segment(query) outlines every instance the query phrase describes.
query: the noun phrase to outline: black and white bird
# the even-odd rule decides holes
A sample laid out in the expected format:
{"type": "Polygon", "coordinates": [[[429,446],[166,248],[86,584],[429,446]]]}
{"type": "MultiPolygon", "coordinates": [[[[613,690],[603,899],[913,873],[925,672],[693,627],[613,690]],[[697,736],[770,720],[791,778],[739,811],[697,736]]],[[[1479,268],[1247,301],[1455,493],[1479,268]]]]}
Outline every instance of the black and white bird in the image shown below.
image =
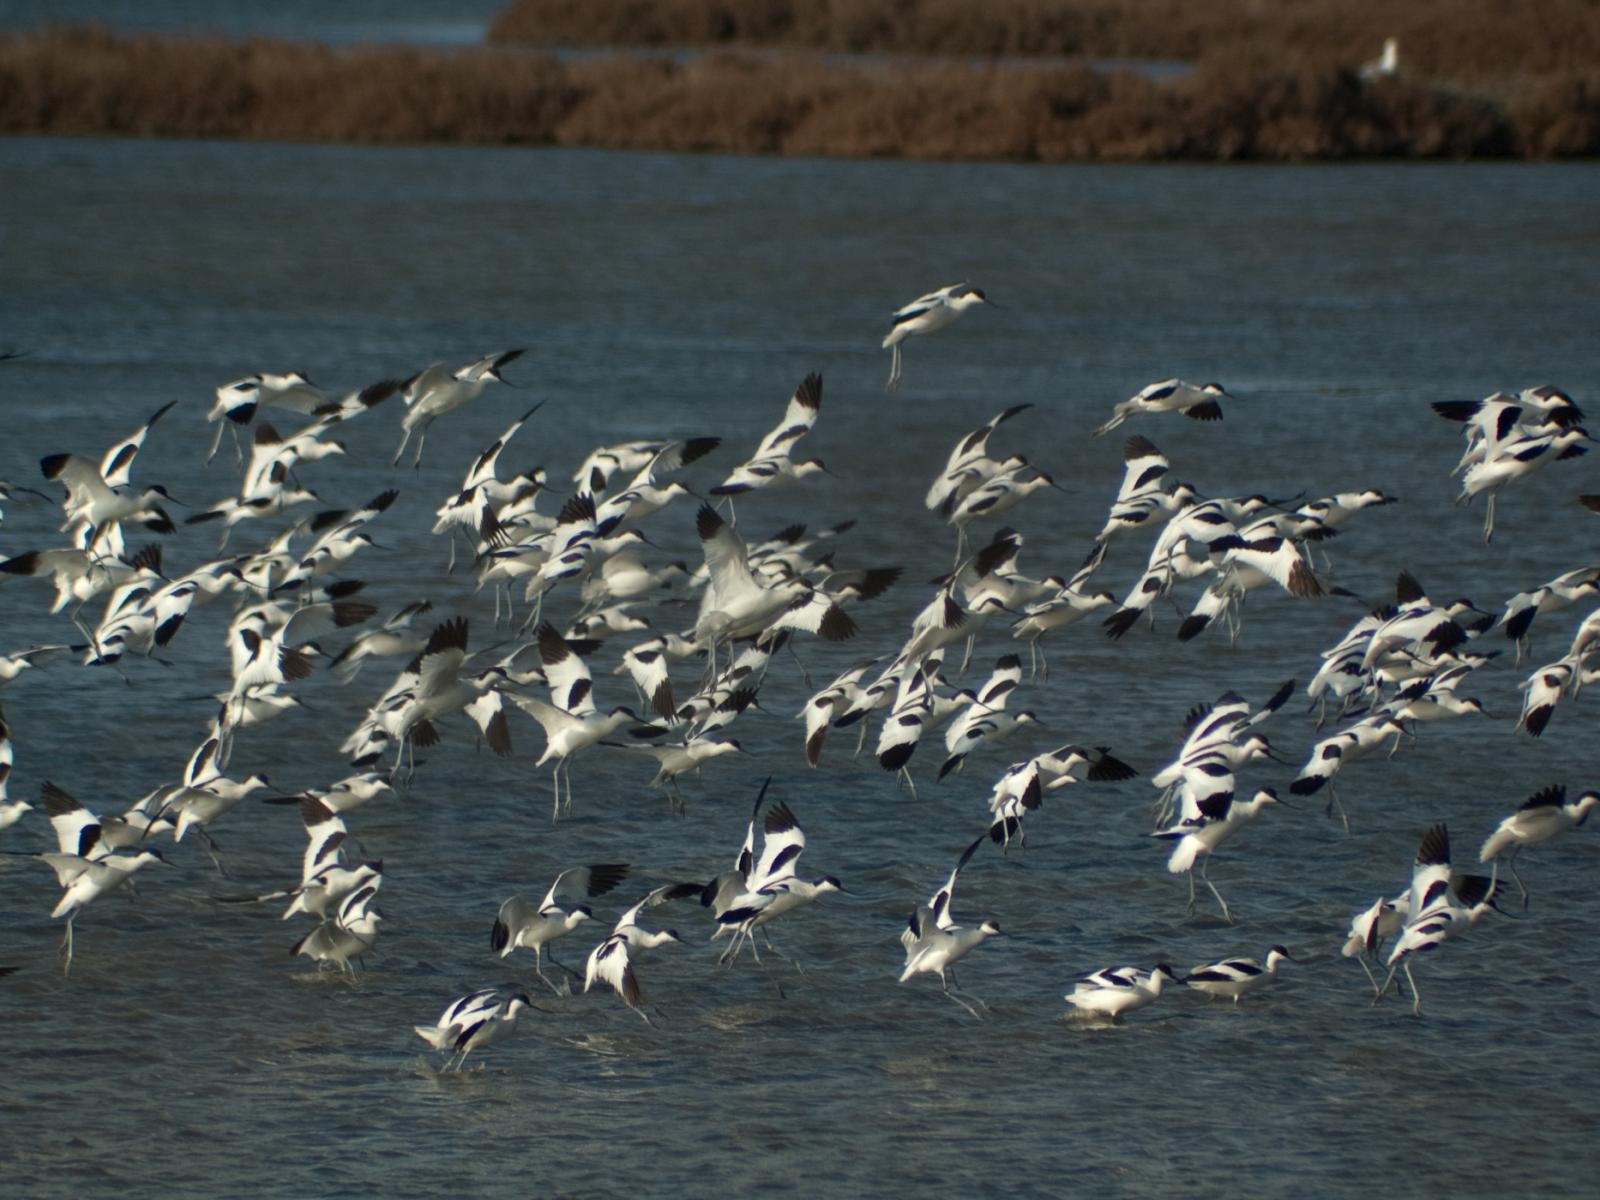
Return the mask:
{"type": "Polygon", "coordinates": [[[1526,908],[1528,892],[1514,864],[1523,847],[1543,843],[1560,834],[1581,826],[1600,800],[1600,792],[1586,791],[1569,802],[1564,785],[1554,785],[1535,793],[1515,812],[1503,819],[1482,846],[1479,862],[1492,863],[1503,857],[1520,890],[1526,908]]]}
{"type": "Polygon", "coordinates": [[[156,411],[137,430],[108,449],[98,463],[71,453],[53,453],[40,459],[41,474],[48,480],[59,482],[66,490],[63,506],[66,518],[61,529],[68,532],[74,547],[120,556],[123,551],[119,523],[138,520],[154,533],[171,534],[176,529],[160,502],[172,502],[172,496],[159,484],[136,489],[131,482],[131,468],[152,427],[175,404],[174,400],[156,411]]]}
{"type": "Polygon", "coordinates": [[[1548,725],[1558,704],[1565,698],[1576,696],[1584,683],[1595,682],[1597,671],[1588,665],[1588,654],[1574,658],[1570,656],[1538,668],[1518,687],[1526,693],[1516,727],[1534,738],[1540,737],[1548,725]]]}
{"type": "Polygon", "coordinates": [[[1427,829],[1419,843],[1406,910],[1407,919],[1386,960],[1390,970],[1374,1001],[1381,1000],[1398,972],[1403,969],[1412,990],[1414,1015],[1421,1014],[1421,1002],[1411,969],[1411,960],[1417,955],[1431,951],[1475,926],[1495,903],[1500,886],[1493,877],[1457,875],[1452,872],[1448,829],[1443,823],[1427,829]]]}
{"type": "Polygon", "coordinates": [[[1155,837],[1177,841],[1176,845],[1168,859],[1167,868],[1171,873],[1187,873],[1190,879],[1188,910],[1192,912],[1195,904],[1194,869],[1198,863],[1200,877],[1218,901],[1224,920],[1232,924],[1230,908],[1206,873],[1211,854],[1268,806],[1279,802],[1277,794],[1272,788],[1261,788],[1247,801],[1235,801],[1231,790],[1207,797],[1197,802],[1198,813],[1156,833],[1155,837]]]}
{"type": "MultiPolygon", "coordinates": [[[[594,917],[588,904],[572,901],[576,897],[593,898],[610,892],[626,878],[629,868],[627,864],[596,863],[567,869],[559,874],[537,907],[530,905],[520,896],[509,897],[500,907],[490,937],[491,948],[504,958],[518,949],[531,949],[535,955],[535,971],[554,991],[561,991],[542,972],[543,947],[570,933],[582,923],[594,917]]],[[[552,951],[551,962],[576,977],[578,973],[556,960],[552,951]]]]}
{"type": "Polygon", "coordinates": [[[909,336],[930,333],[948,326],[970,307],[989,302],[984,292],[961,281],[917,298],[893,313],[891,328],[882,343],[882,348],[892,349],[891,369],[886,388],[893,391],[898,385],[902,374],[900,343],[909,336]]]}
{"type": "Polygon", "coordinates": [[[1489,543],[1493,536],[1496,498],[1501,489],[1551,462],[1578,456],[1586,452],[1586,443],[1595,441],[1581,425],[1531,432],[1510,439],[1494,448],[1486,458],[1469,466],[1463,476],[1461,490],[1456,499],[1457,505],[1466,505],[1479,494],[1487,495],[1483,542],[1489,543]]]}
{"type": "Polygon", "coordinates": [[[1077,982],[1072,992],[1065,994],[1065,1000],[1082,1015],[1090,1017],[1105,1017],[1116,1023],[1127,1013],[1152,1004],[1159,998],[1165,985],[1181,982],[1171,967],[1163,963],[1147,973],[1132,967],[1118,967],[1102,969],[1077,982]]]}
{"type": "Polygon", "coordinates": [[[403,437],[392,462],[398,464],[413,433],[418,437],[412,465],[419,468],[428,429],[435,420],[477,398],[490,382],[507,382],[500,373],[501,369],[524,353],[524,349],[515,349],[485,357],[452,372],[437,362],[403,382],[403,400],[408,408],[402,420],[403,437]]]}
{"type": "MultiPolygon", "coordinates": [[[[990,937],[1004,935],[997,922],[988,918],[975,926],[962,926],[954,920],[951,910],[956,883],[960,873],[986,839],[984,834],[966,848],[943,885],[913,911],[900,937],[907,957],[898,982],[903,983],[919,974],[934,973],[939,976],[944,993],[974,1016],[979,1016],[977,1009],[961,997],[959,989],[954,990],[954,964],[990,937]]],[[[987,1007],[974,996],[978,1004],[987,1007]]]]}
{"type": "Polygon", "coordinates": [[[1212,383],[1196,386],[1175,377],[1149,385],[1128,400],[1116,405],[1109,420],[1094,430],[1092,436],[1103,436],[1133,416],[1142,413],[1180,412],[1193,419],[1204,421],[1221,421],[1223,414],[1218,398],[1231,398],[1220,383],[1212,383]]]}
{"type": "Polygon", "coordinates": [[[51,913],[52,918],[65,918],[65,929],[61,951],[65,969],[70,969],[74,948],[74,920],[78,912],[103,895],[127,883],[134,873],[152,862],[166,862],[158,850],[149,847],[130,854],[115,853],[103,842],[101,821],[72,796],[47,780],[41,787],[42,802],[57,838],[58,852],[41,854],[41,859],[53,869],[64,892],[51,913]]]}
{"type": "Polygon", "coordinates": [[[1001,411],[984,424],[963,437],[950,452],[944,470],[930,487],[925,499],[925,507],[948,519],[967,495],[996,475],[1026,463],[1019,455],[1001,461],[990,457],[988,451],[989,439],[1000,425],[1030,408],[1032,404],[1019,404],[1001,411]]]}
{"type": "Polygon", "coordinates": [[[331,966],[353,976],[356,970],[351,961],[360,959],[375,946],[382,914],[374,904],[383,877],[378,873],[347,894],[316,927],[296,942],[290,951],[290,956],[306,956],[317,962],[319,971],[331,966]]]}
{"type": "Polygon", "coordinates": [[[1349,827],[1348,817],[1334,785],[1335,778],[1343,768],[1388,744],[1392,756],[1406,732],[1405,727],[1387,713],[1379,712],[1368,716],[1316,743],[1288,790],[1298,796],[1314,794],[1326,787],[1329,795],[1327,809],[1329,816],[1337,809],[1348,833],[1349,827]]]}
{"type": "MultiPolygon", "coordinates": [[[[731,935],[732,940],[718,962],[733,963],[746,942],[759,963],[753,931],[786,913],[842,888],[839,880],[831,874],[810,880],[799,877],[794,866],[807,844],[805,833],[787,804],[781,802],[769,808],[762,823],[763,835],[761,854],[746,875],[742,891],[729,896],[717,917],[718,927],[712,939],[731,935]]],[[[770,933],[762,929],[771,948],[770,933]]]]}
{"type": "Polygon", "coordinates": [[[733,470],[722,483],[710,489],[712,495],[729,498],[731,514],[732,497],[754,490],[797,481],[827,470],[821,459],[797,461],[792,457],[795,446],[813,428],[820,413],[823,381],[819,373],[811,373],[804,378],[791,397],[782,419],[763,439],[752,456],[733,470]]]}
{"type": "Polygon", "coordinates": [[[1270,947],[1263,961],[1250,958],[1232,958],[1194,968],[1182,981],[1188,987],[1207,995],[1231,998],[1235,1004],[1245,995],[1276,978],[1279,965],[1285,961],[1295,961],[1281,944],[1270,947]]]}
{"type": "Polygon", "coordinates": [[[637,924],[643,912],[675,900],[702,894],[702,885],[695,883],[667,884],[654,889],[619,917],[610,935],[592,950],[586,962],[583,990],[586,994],[597,981],[609,985],[648,1025],[653,1024],[643,1008],[644,999],[632,963],[633,953],[682,941],[674,930],[647,931],[637,924]]]}
{"type": "Polygon", "coordinates": [[[523,992],[504,997],[494,988],[465,995],[447,1006],[433,1026],[415,1025],[415,1033],[435,1049],[452,1053],[443,1070],[460,1070],[468,1054],[511,1033],[522,1010],[534,1007],[523,992]]]}
{"type": "Polygon", "coordinates": [[[550,701],[512,693],[509,698],[538,722],[546,735],[546,747],[534,766],[538,767],[552,761],[553,821],[564,811],[571,812],[572,796],[570,776],[571,760],[580,752],[604,740],[626,723],[642,724],[641,720],[628,706],[617,706],[603,713],[594,703],[592,675],[576,647],[547,623],[540,627],[538,638],[539,651],[551,697],[550,701]],[[567,776],[565,806],[562,801],[561,776],[567,776]]]}
{"type": "Polygon", "coordinates": [[[1521,662],[1529,647],[1531,626],[1539,614],[1560,610],[1574,603],[1600,595],[1600,566],[1586,566],[1569,571],[1529,591],[1520,592],[1509,599],[1497,624],[1502,627],[1506,636],[1516,644],[1517,662],[1521,662]]]}

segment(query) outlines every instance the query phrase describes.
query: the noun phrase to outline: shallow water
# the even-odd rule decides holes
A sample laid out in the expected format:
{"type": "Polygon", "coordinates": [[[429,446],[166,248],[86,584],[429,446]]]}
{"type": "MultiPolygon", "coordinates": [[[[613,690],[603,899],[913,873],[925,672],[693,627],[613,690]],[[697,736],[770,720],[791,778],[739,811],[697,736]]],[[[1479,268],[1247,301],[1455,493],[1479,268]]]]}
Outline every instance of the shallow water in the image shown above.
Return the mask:
{"type": "MultiPolygon", "coordinates": [[[[287,950],[308,926],[210,898],[283,884],[296,872],[303,836],[292,810],[245,804],[217,824],[230,881],[188,840],[130,896],[107,897],[81,915],[72,975],[59,973],[49,871],[21,856],[0,863],[1,1014],[12,1034],[0,1120],[8,1192],[34,1196],[134,1190],[292,1196],[362,1190],[428,1195],[753,1193],[771,1186],[869,1194],[968,1193],[1011,1180],[1026,1192],[1576,1193],[1593,1164],[1593,1019],[1600,979],[1587,884],[1600,853],[1590,829],[1524,856],[1533,905],[1522,920],[1497,919],[1418,966],[1426,1017],[1371,1003],[1365,977],[1336,953],[1351,912],[1404,886],[1421,829],[1448,820],[1464,863],[1498,818],[1543,784],[1594,785],[1590,700],[1561,709],[1539,742],[1513,732],[1524,673],[1505,656],[1473,682],[1492,719],[1438,724],[1392,762],[1353,766],[1341,791],[1354,825],[1348,837],[1313,804],[1266,815],[1218,855],[1213,873],[1240,922],[1184,917],[1185,890],[1150,840],[1146,780],[1060,792],[1030,821],[1027,851],[981,852],[961,878],[957,915],[996,917],[1011,936],[976,951],[958,974],[994,1011],[975,1023],[924,980],[897,987],[900,925],[982,827],[984,795],[1005,763],[1067,740],[1107,746],[1149,775],[1173,753],[1184,711],[1231,688],[1260,700],[1285,678],[1305,680],[1360,607],[1253,596],[1237,647],[1216,631],[1179,645],[1172,613],[1112,644],[1090,623],[1046,640],[1052,671],[1013,700],[1047,722],[936,785],[934,746],[918,751],[916,800],[835,732],[815,773],[801,759],[799,668],[782,657],[736,733],[751,755],[710,765],[681,820],[645,789],[649,765],[603,750],[577,760],[575,817],[551,829],[539,731],[519,718],[512,761],[475,751],[465,722],[452,719],[407,796],[358,809],[348,824],[386,868],[381,941],[354,983],[319,975],[287,950]],[[659,1017],[652,1031],[609,995],[554,998],[460,1077],[442,1076],[411,1028],[472,987],[539,981],[486,946],[497,904],[579,861],[630,861],[637,878],[595,904],[602,919],[656,881],[710,877],[734,858],[757,786],[768,773],[808,830],[805,870],[838,874],[852,892],[780,922],[778,943],[804,966],[716,970],[699,909],[661,910],[687,943],[648,956],[639,973],[659,1017]],[[1191,964],[1279,942],[1297,956],[1275,987],[1237,1008],[1177,992],[1114,1029],[1064,1022],[1061,995],[1081,973],[1116,962],[1191,964]]],[[[503,638],[427,528],[471,456],[532,402],[545,401],[504,459],[564,480],[590,445],[624,437],[716,433],[728,444],[687,475],[701,489],[757,442],[804,372],[825,373],[824,412],[805,445],[835,476],[738,505],[747,532],[859,519],[837,551],[841,565],[903,564],[902,585],[859,612],[855,642],[797,651],[818,684],[853,661],[893,650],[953,548],[919,498],[956,438],[1007,404],[1034,403],[995,439],[1050,469],[1070,494],[1042,493],[1012,514],[1030,574],[1075,568],[1120,478],[1122,434],[1146,433],[1203,492],[1284,496],[1379,486],[1403,502],[1362,516],[1328,546],[1338,583],[1377,602],[1408,567],[1438,596],[1469,595],[1485,608],[1589,559],[1596,527],[1571,496],[1596,489],[1589,460],[1559,464],[1506,494],[1492,547],[1481,544],[1481,509],[1450,506],[1458,434],[1427,403],[1554,381],[1591,404],[1600,267],[1593,167],[1047,168],[753,160],[564,152],[12,140],[0,142],[7,280],[0,292],[0,384],[0,478],[35,483],[39,454],[98,451],[172,399],[135,472],[195,504],[231,490],[229,452],[201,468],[212,388],[252,370],[300,368],[337,390],[522,345],[511,381],[435,427],[421,471],[394,471],[395,405],[349,426],[349,454],[302,472],[330,506],[402,489],[351,572],[387,611],[421,595],[471,618],[474,650],[503,638]],[[906,347],[903,391],[884,395],[886,312],[921,290],[968,277],[1003,305],[906,347]],[[1086,436],[1116,401],[1169,374],[1223,381],[1237,397],[1220,426],[1147,418],[1097,442],[1086,436]]],[[[223,608],[197,611],[161,664],[127,663],[133,683],[65,663],[26,675],[0,695],[17,747],[11,795],[31,798],[45,777],[105,811],[177,776],[224,685],[223,608]]],[[[392,676],[378,664],[345,689],[318,675],[301,692],[312,711],[241,733],[231,774],[265,768],[285,790],[322,785],[345,773],[336,745],[392,676]]],[[[42,583],[0,585],[5,647],[71,637],[42,583]]],[[[53,510],[11,502],[0,535],[6,555],[51,542],[53,510]]],[[[649,522],[662,559],[697,555],[690,503],[649,522]]],[[[1296,765],[1317,735],[1297,699],[1265,728],[1296,765]]],[[[1583,606],[1536,622],[1534,662],[1558,658],[1583,606]]],[[[1139,573],[1145,546],[1116,542],[1100,579],[1119,594],[1139,573]]],[[[165,551],[179,569],[214,551],[211,529],[182,529],[165,551]]],[[[35,818],[0,835],[7,850],[45,849],[50,830],[35,818]]],[[[602,704],[632,699],[608,670],[621,645],[596,659],[602,704]]],[[[1012,646],[1000,632],[981,639],[970,679],[1012,646]]],[[[1245,782],[1286,786],[1295,768],[1268,764],[1245,782]]],[[[575,964],[596,939],[575,934],[558,951],[575,964]]]]}

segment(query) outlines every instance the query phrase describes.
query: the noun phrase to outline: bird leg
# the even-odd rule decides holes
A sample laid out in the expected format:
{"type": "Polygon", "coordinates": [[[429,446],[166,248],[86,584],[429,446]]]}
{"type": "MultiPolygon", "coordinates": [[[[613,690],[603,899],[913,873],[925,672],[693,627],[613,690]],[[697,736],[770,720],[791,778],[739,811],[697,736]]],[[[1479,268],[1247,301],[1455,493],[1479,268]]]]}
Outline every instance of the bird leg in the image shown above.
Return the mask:
{"type": "Polygon", "coordinates": [[[1484,542],[1487,546],[1491,540],[1494,524],[1495,502],[1497,496],[1491,491],[1487,499],[1486,519],[1484,533],[1484,542]]]}
{"type": "Polygon", "coordinates": [[[1374,989],[1375,997],[1381,998],[1382,992],[1374,975],[1363,953],[1357,960],[1365,971],[1374,989]]]}
{"type": "MultiPolygon", "coordinates": [[[[553,965],[565,971],[575,979],[582,979],[583,977],[580,973],[566,964],[556,960],[553,951],[549,953],[549,957],[553,965]]],[[[536,955],[536,965],[540,956],[536,955]]]]}
{"type": "Polygon", "coordinates": [[[64,976],[69,973],[74,950],[74,933],[73,916],[69,915],[67,919],[63,941],[60,952],[63,957],[63,972],[64,976]]]}
{"type": "Polygon", "coordinates": [[[221,848],[202,826],[197,825],[193,828],[205,844],[209,855],[220,876],[224,878],[229,878],[228,874],[221,861],[219,855],[221,848]]]}
{"type": "Polygon", "coordinates": [[[897,342],[892,348],[891,372],[886,383],[886,390],[892,391],[897,389],[901,375],[901,354],[900,347],[897,342]]]}
{"type": "Polygon", "coordinates": [[[761,933],[765,938],[770,952],[791,965],[799,975],[803,976],[807,974],[797,960],[781,951],[773,941],[770,934],[765,928],[761,926],[761,933]]]}
{"type": "Polygon", "coordinates": [[[1529,902],[1529,894],[1515,867],[1515,861],[1522,848],[1520,844],[1513,848],[1506,861],[1508,869],[1513,879],[1517,884],[1523,900],[1523,909],[1527,910],[1529,902]]]}
{"type": "Polygon", "coordinates": [[[815,690],[811,677],[799,655],[795,647],[794,639],[785,642],[790,654],[800,671],[805,685],[808,691],[815,690]]]}
{"type": "Polygon", "coordinates": [[[1342,804],[1338,799],[1336,791],[1331,781],[1328,785],[1329,800],[1325,810],[1326,814],[1331,817],[1336,808],[1343,824],[1344,831],[1348,834],[1351,830],[1347,814],[1342,804]]]}
{"type": "Polygon", "coordinates": [[[1192,914],[1196,905],[1196,891],[1194,870],[1191,868],[1187,873],[1189,881],[1189,894],[1186,909],[1186,916],[1192,914]]]}
{"type": "Polygon", "coordinates": [[[958,676],[964,675],[969,665],[971,655],[973,651],[976,638],[976,634],[971,634],[966,640],[965,651],[961,665],[957,673],[958,676]]]}
{"type": "Polygon", "coordinates": [[[907,767],[903,765],[899,770],[899,776],[911,793],[913,800],[919,799],[914,781],[907,767]]]}
{"type": "Polygon", "coordinates": [[[1224,919],[1228,924],[1234,924],[1227,904],[1216,887],[1209,879],[1207,872],[1209,860],[1209,855],[1206,864],[1202,866],[1201,877],[1219,903],[1224,919]]]}
{"type": "Polygon", "coordinates": [[[941,978],[944,994],[963,1008],[976,1019],[982,1019],[981,1014],[952,990],[941,972],[941,978]]]}
{"type": "MultiPolygon", "coordinates": [[[[1417,989],[1411,971],[1409,959],[1403,962],[1406,977],[1411,986],[1413,997],[1413,1016],[1421,1016],[1420,994],[1417,989]]],[[[1493,498],[1491,495],[1491,505],[1493,498]]]]}

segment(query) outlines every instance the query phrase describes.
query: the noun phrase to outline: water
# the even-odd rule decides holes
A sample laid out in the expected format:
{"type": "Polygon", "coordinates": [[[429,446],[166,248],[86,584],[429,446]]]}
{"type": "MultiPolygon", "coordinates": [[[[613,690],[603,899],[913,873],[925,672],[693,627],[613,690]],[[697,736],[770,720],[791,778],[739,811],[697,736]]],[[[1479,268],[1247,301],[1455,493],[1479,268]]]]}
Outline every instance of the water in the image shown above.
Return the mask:
{"type": "MultiPolygon", "coordinates": [[[[1015,699],[1049,723],[935,785],[936,746],[919,750],[915,801],[836,731],[815,773],[802,764],[797,667],[782,659],[737,734],[751,755],[712,763],[680,820],[644,788],[650,764],[595,750],[575,764],[576,817],[551,829],[538,730],[518,718],[513,761],[478,752],[456,718],[404,797],[355,812],[348,823],[386,868],[383,937],[355,983],[319,975],[287,951],[308,926],[210,897],[283,885],[296,871],[303,837],[293,811],[246,804],[217,824],[230,881],[188,840],[130,896],[107,897],[82,914],[72,975],[57,970],[50,873],[19,856],[0,861],[1,1015],[10,1033],[0,1137],[7,1193],[406,1194],[751,1194],[772,1186],[875,1195],[1028,1191],[1289,1193],[1577,1192],[1595,1163],[1591,1039],[1600,979],[1588,887],[1600,850],[1590,829],[1524,856],[1534,902],[1523,921],[1498,918],[1418,966],[1427,1016],[1380,1005],[1337,949],[1351,912],[1403,886],[1421,829],[1448,820],[1463,863],[1502,814],[1547,782],[1593,786],[1589,700],[1563,707],[1538,743],[1512,732],[1523,674],[1504,657],[1473,682],[1493,719],[1437,725],[1393,762],[1355,765],[1343,781],[1350,836],[1313,806],[1267,814],[1219,855],[1213,872],[1240,924],[1183,918],[1184,891],[1148,831],[1146,780],[1059,793],[1030,823],[1027,852],[980,853],[960,880],[958,917],[994,916],[1012,936],[977,950],[958,973],[995,1011],[979,1025],[921,980],[898,988],[900,924],[981,827],[984,795],[1004,763],[1067,740],[1108,746],[1148,774],[1168,759],[1185,709],[1232,687],[1259,700],[1285,678],[1306,680],[1358,607],[1252,597],[1237,647],[1215,632],[1181,646],[1171,612],[1113,645],[1090,623],[1047,641],[1052,670],[1015,699]],[[461,1077],[443,1077],[411,1030],[468,988],[529,980],[525,961],[491,958],[486,939],[499,901],[581,861],[630,861],[637,879],[596,904],[602,919],[656,881],[708,877],[732,862],[756,787],[769,772],[808,830],[807,871],[837,873],[853,893],[784,919],[775,933],[807,970],[716,969],[698,909],[661,912],[687,939],[639,966],[659,1024],[650,1031],[610,995],[554,999],[461,1077]],[[1064,1023],[1061,995],[1079,974],[1115,962],[1191,964],[1279,942],[1300,958],[1272,990],[1236,1008],[1177,992],[1113,1030],[1064,1023]]],[[[0,347],[29,353],[0,367],[0,478],[34,483],[41,453],[96,452],[173,398],[136,471],[195,504],[230,491],[228,452],[201,468],[212,388],[252,370],[300,368],[337,389],[522,345],[512,381],[434,428],[421,472],[390,470],[399,417],[391,406],[348,428],[349,455],[303,471],[330,506],[402,489],[351,572],[387,610],[420,595],[470,617],[475,650],[500,637],[426,529],[471,456],[533,401],[546,401],[504,459],[563,479],[590,445],[624,437],[717,432],[729,444],[688,476],[701,489],[757,442],[805,371],[825,372],[824,412],[804,451],[824,457],[836,478],[739,504],[746,530],[860,519],[838,548],[841,565],[904,564],[903,584],[859,612],[856,642],[798,650],[816,680],[897,644],[953,541],[919,504],[956,437],[1010,403],[1034,403],[995,439],[1050,468],[1071,495],[1045,493],[1012,514],[1034,575],[1075,567],[1121,476],[1121,434],[1144,432],[1206,493],[1288,495],[1380,486],[1403,503],[1364,515],[1328,547],[1339,583],[1376,601],[1408,567],[1438,596],[1470,595],[1485,607],[1591,558],[1595,526],[1571,496],[1595,488],[1590,460],[1560,464],[1507,493],[1493,546],[1481,545],[1481,509],[1449,505],[1458,434],[1427,403],[1551,381],[1592,405],[1600,270],[1591,165],[1272,168],[947,166],[517,151],[11,139],[0,144],[6,286],[0,293],[0,347]],[[904,390],[884,395],[886,312],[924,289],[968,277],[1003,305],[906,347],[904,390]],[[1174,373],[1236,392],[1222,425],[1147,419],[1095,443],[1085,433],[1143,383],[1174,373]]],[[[223,686],[221,606],[196,612],[160,664],[128,663],[134,682],[65,664],[21,678],[2,697],[17,747],[12,795],[32,798],[45,777],[105,811],[177,776],[223,686]]],[[[313,711],[241,734],[232,774],[265,768],[285,790],[322,785],[344,773],[336,745],[392,675],[380,665],[343,690],[319,676],[301,691],[313,711]]],[[[3,588],[5,646],[71,637],[40,583],[10,579],[3,588]]],[[[52,542],[52,510],[10,503],[0,535],[5,554],[52,542]]],[[[661,559],[696,555],[690,504],[651,520],[661,559]]],[[[1266,730],[1298,762],[1316,735],[1296,700],[1266,730]]],[[[1535,623],[1535,663],[1559,656],[1582,607],[1535,623]]],[[[1116,543],[1101,579],[1120,593],[1139,572],[1144,546],[1116,543]]],[[[212,552],[213,530],[182,529],[166,548],[178,568],[212,552]]],[[[2,835],[8,850],[45,849],[49,831],[36,817],[2,835]]],[[[629,700],[609,649],[596,662],[602,703],[629,700]]],[[[580,966],[601,925],[557,948],[580,966]]],[[[1284,786],[1294,769],[1270,764],[1245,780],[1284,786]]],[[[985,636],[975,676],[1011,644],[985,636]]]]}
{"type": "Polygon", "coordinates": [[[217,35],[236,38],[261,37],[313,40],[339,46],[367,42],[454,46],[481,45],[490,21],[503,6],[500,0],[346,0],[334,5],[311,0],[276,0],[266,5],[214,0],[0,0],[0,28],[28,29],[43,25],[98,24],[126,33],[217,35]]]}

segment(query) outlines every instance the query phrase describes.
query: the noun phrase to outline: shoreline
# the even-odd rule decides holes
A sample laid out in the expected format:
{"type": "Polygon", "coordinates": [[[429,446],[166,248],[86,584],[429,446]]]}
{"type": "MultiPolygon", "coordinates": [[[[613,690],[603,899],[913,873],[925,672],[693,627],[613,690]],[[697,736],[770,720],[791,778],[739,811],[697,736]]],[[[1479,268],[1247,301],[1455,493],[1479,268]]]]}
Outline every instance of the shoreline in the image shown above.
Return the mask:
{"type": "Polygon", "coordinates": [[[79,26],[0,37],[0,133],[233,139],[371,144],[539,145],[674,152],[1034,163],[1542,159],[1600,156],[1600,73],[1554,76],[1497,98],[1399,77],[1368,80],[1340,67],[1227,67],[1202,59],[1189,73],[1163,78],[1081,62],[1057,65],[898,61],[868,66],[830,62],[816,55],[715,50],[684,58],[599,52],[570,57],[500,46],[466,49],[386,45],[341,47],[259,38],[239,41],[196,35],[125,35],[79,26]]]}

